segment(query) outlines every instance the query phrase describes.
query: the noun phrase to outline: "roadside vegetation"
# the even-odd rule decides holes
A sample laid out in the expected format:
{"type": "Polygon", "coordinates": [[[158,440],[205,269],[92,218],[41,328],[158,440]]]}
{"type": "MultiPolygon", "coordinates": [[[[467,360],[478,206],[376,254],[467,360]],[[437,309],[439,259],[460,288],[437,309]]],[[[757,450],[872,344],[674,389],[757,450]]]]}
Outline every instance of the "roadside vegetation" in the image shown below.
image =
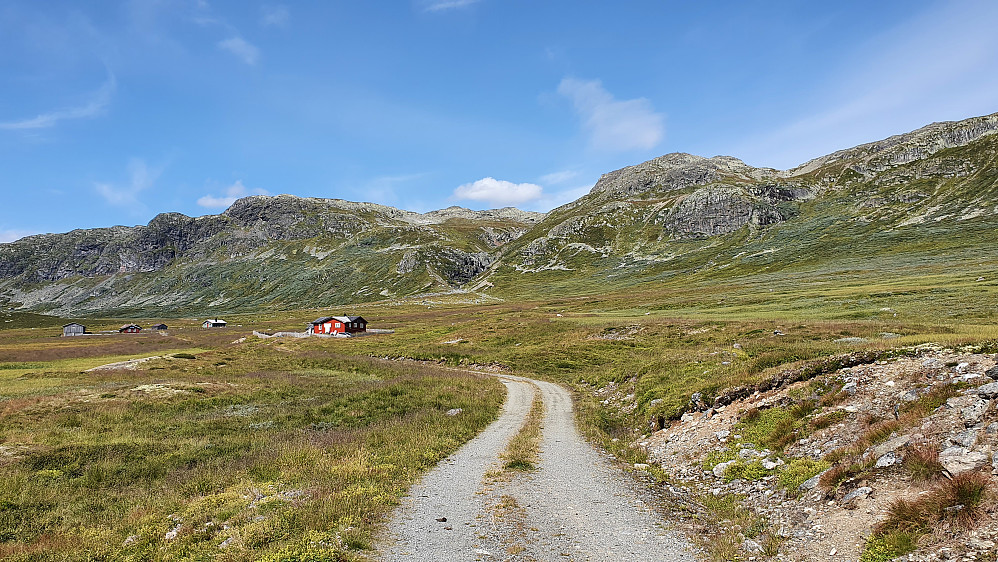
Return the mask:
{"type": "Polygon", "coordinates": [[[431,366],[399,364],[253,341],[231,344],[241,333],[192,333],[192,337],[129,336],[67,338],[53,340],[59,360],[9,361],[38,342],[29,331],[6,331],[0,341],[0,558],[15,560],[181,560],[215,558],[230,560],[345,560],[368,548],[378,524],[420,474],[494,420],[503,399],[502,386],[490,378],[445,371],[431,366]],[[103,364],[150,355],[163,355],[132,370],[83,371],[103,364]],[[93,350],[110,347],[123,354],[94,357],[93,350]],[[460,415],[448,416],[446,411],[460,407],[460,415]],[[66,358],[75,348],[80,358],[66,358]]]}
{"type": "MultiPolygon", "coordinates": [[[[689,411],[708,407],[734,389],[749,391],[789,372],[800,381],[837,369],[850,354],[879,358],[924,343],[998,351],[994,309],[984,305],[993,288],[965,282],[946,289],[954,274],[942,271],[916,280],[890,276],[877,284],[862,283],[862,274],[826,281],[770,283],[760,277],[731,286],[661,287],[598,296],[492,304],[465,304],[443,297],[401,304],[383,303],[356,308],[374,327],[396,329],[394,334],[339,340],[259,340],[250,331],[298,330],[323,310],[227,315],[231,328],[201,332],[192,320],[172,319],[170,335],[57,337],[60,322],[29,315],[5,324],[0,340],[0,557],[24,560],[192,558],[299,560],[344,559],[366,552],[387,513],[417,477],[496,418],[505,393],[496,380],[438,367],[459,367],[523,375],[563,383],[575,390],[579,425],[588,438],[631,466],[648,460],[636,441],[689,411]],[[83,371],[103,364],[160,355],[132,370],[83,371]],[[932,312],[936,304],[946,304],[946,315],[932,312]]],[[[833,405],[841,388],[811,386],[795,402],[744,416],[743,439],[780,454],[788,443],[840,421],[821,407],[833,405]]],[[[786,465],[772,471],[750,461],[731,467],[730,479],[775,475],[788,492],[833,465],[852,471],[854,451],[841,451],[821,460],[786,459],[786,465]]],[[[730,537],[716,542],[720,558],[739,534],[756,539],[769,553],[780,546],[766,525],[739,511],[737,498],[707,498],[701,501],[717,525],[729,519],[730,537]]],[[[503,458],[508,470],[535,467],[542,409],[536,400],[530,421],[503,458]]],[[[944,396],[932,395],[895,420],[874,420],[864,440],[874,442],[891,433],[890,423],[913,423],[944,396]]],[[[894,541],[909,530],[887,527],[870,541],[894,541]]],[[[652,464],[647,471],[662,484],[666,476],[652,464]]],[[[911,472],[935,471],[929,458],[911,472]]],[[[114,328],[120,320],[89,322],[114,328]]]]}

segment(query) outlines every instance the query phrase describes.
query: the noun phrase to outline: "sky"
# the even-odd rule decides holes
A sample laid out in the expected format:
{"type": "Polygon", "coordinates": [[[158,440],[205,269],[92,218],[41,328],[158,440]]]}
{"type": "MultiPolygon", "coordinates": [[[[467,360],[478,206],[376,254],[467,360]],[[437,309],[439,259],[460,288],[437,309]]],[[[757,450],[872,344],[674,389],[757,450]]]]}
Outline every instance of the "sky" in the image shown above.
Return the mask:
{"type": "Polygon", "coordinates": [[[672,152],[735,156],[752,165],[786,169],[821,155],[934,123],[998,112],[998,1],[904,0],[813,2],[788,1],[544,0],[124,0],[0,0],[0,243],[37,233],[145,223],[162,211],[195,216],[220,213],[239,196],[285,194],[374,202],[420,212],[456,205],[477,209],[511,206],[544,212],[586,194],[601,174],[672,152]]]}

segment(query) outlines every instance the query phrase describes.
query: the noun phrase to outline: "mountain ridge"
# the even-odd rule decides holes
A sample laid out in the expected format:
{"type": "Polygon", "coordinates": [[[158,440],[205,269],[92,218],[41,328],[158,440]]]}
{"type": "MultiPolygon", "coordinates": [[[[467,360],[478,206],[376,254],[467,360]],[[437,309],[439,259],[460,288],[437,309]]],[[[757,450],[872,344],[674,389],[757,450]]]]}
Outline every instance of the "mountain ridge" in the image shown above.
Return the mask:
{"type": "Polygon", "coordinates": [[[170,312],[193,309],[221,312],[272,307],[320,306],[409,297],[429,292],[480,293],[467,298],[514,298],[559,290],[584,292],[679,276],[734,275],[847,259],[846,248],[875,260],[892,256],[897,243],[918,247],[920,237],[937,241],[902,258],[906,260],[978,248],[979,235],[995,232],[998,113],[954,122],[933,123],[919,129],[816,158],[788,170],[753,167],[734,157],[673,153],[603,174],[587,195],[544,214],[508,208],[479,211],[454,206],[421,214],[373,203],[283,195],[242,197],[220,214],[191,217],[178,213],[161,213],[145,225],[111,227],[32,236],[0,246],[0,299],[22,308],[67,314],[170,312]]]}

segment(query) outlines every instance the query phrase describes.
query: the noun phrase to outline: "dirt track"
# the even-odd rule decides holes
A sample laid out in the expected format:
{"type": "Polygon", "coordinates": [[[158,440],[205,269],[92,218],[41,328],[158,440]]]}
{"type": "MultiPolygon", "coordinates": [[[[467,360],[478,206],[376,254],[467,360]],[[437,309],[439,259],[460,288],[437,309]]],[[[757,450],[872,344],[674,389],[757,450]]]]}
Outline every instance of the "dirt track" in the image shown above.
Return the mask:
{"type": "Polygon", "coordinates": [[[381,547],[382,561],[542,560],[605,561],[695,561],[684,538],[662,528],[660,518],[640,500],[623,473],[589,445],[575,429],[570,393],[556,384],[503,375],[499,377],[508,388],[508,397],[500,419],[427,474],[403,501],[388,528],[392,534],[381,547]],[[546,406],[538,470],[503,481],[485,481],[486,471],[499,465],[499,454],[522,425],[530,409],[533,393],[539,388],[546,406]]]}

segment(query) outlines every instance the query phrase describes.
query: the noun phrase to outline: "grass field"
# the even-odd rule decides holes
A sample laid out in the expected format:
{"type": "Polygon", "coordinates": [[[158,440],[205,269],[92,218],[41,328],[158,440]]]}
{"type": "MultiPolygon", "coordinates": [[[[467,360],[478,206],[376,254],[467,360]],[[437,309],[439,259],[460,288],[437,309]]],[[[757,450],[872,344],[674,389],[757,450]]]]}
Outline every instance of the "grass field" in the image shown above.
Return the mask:
{"type": "Polygon", "coordinates": [[[426,366],[347,357],[316,346],[293,347],[254,339],[232,344],[246,334],[191,331],[182,337],[153,335],[62,338],[43,343],[33,329],[0,331],[0,541],[0,558],[15,560],[86,560],[111,559],[348,560],[368,548],[377,525],[417,477],[495,418],[502,400],[502,387],[494,380],[426,366]],[[152,355],[163,356],[132,370],[84,371],[103,364],[152,355]],[[464,410],[458,417],[445,415],[451,407],[464,410]]]}
{"type": "MultiPolygon", "coordinates": [[[[576,390],[581,429],[624,459],[641,460],[626,444],[683,411],[695,392],[707,400],[730,387],[758,383],[783,369],[855,351],[882,351],[931,343],[954,347],[970,345],[996,350],[995,287],[962,274],[939,272],[939,277],[887,278],[865,283],[860,275],[804,281],[747,279],[737,285],[661,286],[595,296],[480,305],[459,304],[444,297],[399,304],[380,303],[354,308],[376,328],[393,328],[396,333],[349,339],[261,340],[251,330],[302,330],[305,322],[328,311],[273,312],[227,316],[230,329],[201,331],[194,320],[170,319],[170,336],[151,334],[59,338],[59,322],[33,316],[5,324],[0,341],[0,556],[16,560],[143,559],[297,560],[348,559],[364,555],[389,510],[419,474],[487,425],[498,413],[504,391],[495,380],[440,367],[490,368],[561,382],[576,390]],[[132,370],[85,371],[105,363],[160,355],[132,370]],[[595,393],[617,388],[622,398],[605,402],[595,393]],[[446,416],[450,408],[463,408],[462,415],[446,416]]],[[[96,320],[94,327],[121,325],[122,320],[96,320]]]]}

